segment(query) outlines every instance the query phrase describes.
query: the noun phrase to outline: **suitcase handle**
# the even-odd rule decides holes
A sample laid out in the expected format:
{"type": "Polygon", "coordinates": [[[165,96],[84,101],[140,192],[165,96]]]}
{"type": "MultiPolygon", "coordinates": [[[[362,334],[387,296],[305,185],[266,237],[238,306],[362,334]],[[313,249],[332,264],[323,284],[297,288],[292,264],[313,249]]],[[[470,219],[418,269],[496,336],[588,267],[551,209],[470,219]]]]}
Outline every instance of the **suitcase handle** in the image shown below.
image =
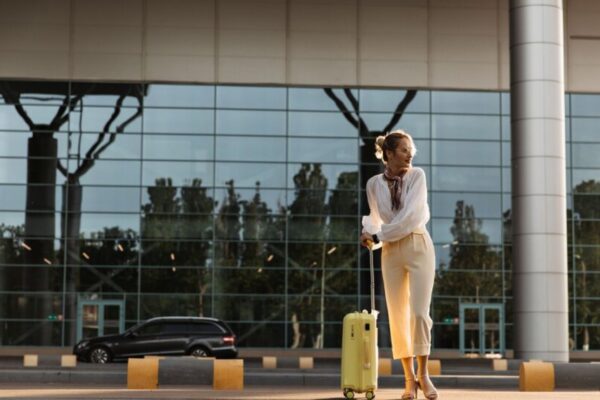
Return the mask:
{"type": "Polygon", "coordinates": [[[369,342],[367,337],[364,337],[363,339],[364,349],[363,349],[365,361],[364,359],[364,367],[365,369],[369,369],[371,366],[370,354],[369,349],[369,342]]]}

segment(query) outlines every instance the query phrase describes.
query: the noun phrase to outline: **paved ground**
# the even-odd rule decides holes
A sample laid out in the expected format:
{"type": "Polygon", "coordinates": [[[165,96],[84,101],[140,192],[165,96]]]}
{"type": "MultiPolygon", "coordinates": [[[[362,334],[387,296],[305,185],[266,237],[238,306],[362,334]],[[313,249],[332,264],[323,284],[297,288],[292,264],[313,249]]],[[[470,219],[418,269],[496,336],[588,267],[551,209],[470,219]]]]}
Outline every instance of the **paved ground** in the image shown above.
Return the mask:
{"type": "MultiPolygon", "coordinates": [[[[249,388],[243,391],[214,391],[209,388],[165,388],[157,390],[128,390],[123,388],[107,387],[58,387],[51,385],[46,385],[42,387],[25,387],[2,385],[0,389],[0,398],[23,399],[170,399],[178,400],[185,399],[230,399],[235,400],[252,399],[305,400],[312,399],[319,400],[342,399],[341,392],[337,390],[320,389],[310,390],[303,388],[249,388]]],[[[525,400],[550,399],[564,400],[571,399],[600,400],[600,391],[590,392],[564,392],[538,393],[511,391],[487,391],[447,389],[439,392],[441,400],[514,400],[525,400]]],[[[376,400],[400,399],[400,389],[379,389],[377,393],[376,400]]],[[[424,399],[423,395],[419,392],[419,399],[424,399]]]]}

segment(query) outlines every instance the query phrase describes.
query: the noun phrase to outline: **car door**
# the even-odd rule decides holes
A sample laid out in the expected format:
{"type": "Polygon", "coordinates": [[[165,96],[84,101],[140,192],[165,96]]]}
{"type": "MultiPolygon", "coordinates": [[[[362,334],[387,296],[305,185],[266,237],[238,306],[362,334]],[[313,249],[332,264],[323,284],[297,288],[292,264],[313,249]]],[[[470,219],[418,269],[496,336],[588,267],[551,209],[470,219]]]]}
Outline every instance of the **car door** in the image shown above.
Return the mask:
{"type": "Polygon", "coordinates": [[[115,348],[115,354],[121,357],[152,354],[160,354],[160,333],[162,329],[162,325],[159,321],[151,324],[144,325],[139,328],[132,331],[120,342],[118,351],[115,348]]]}
{"type": "Polygon", "coordinates": [[[161,354],[183,354],[186,348],[186,345],[189,340],[189,323],[185,322],[167,322],[163,324],[159,337],[160,346],[161,350],[161,354]]]}

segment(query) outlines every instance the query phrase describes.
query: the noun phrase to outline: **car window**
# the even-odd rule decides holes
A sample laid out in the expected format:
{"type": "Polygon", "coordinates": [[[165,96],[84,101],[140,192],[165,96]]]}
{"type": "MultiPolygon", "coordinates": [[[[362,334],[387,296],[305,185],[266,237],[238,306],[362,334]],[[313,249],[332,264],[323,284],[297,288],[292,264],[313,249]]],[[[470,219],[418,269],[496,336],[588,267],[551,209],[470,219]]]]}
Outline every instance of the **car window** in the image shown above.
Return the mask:
{"type": "Polygon", "coordinates": [[[136,331],[139,335],[151,335],[159,333],[161,330],[161,325],[159,324],[151,324],[143,326],[141,328],[136,331]]]}
{"type": "Polygon", "coordinates": [[[204,323],[196,322],[198,323],[194,323],[190,324],[190,332],[196,334],[223,334],[224,332],[220,327],[212,323],[204,323]]]}
{"type": "Polygon", "coordinates": [[[175,322],[171,322],[163,325],[163,329],[162,329],[161,333],[171,334],[172,333],[188,333],[188,327],[186,327],[190,324],[181,322],[179,323],[175,322]]]}

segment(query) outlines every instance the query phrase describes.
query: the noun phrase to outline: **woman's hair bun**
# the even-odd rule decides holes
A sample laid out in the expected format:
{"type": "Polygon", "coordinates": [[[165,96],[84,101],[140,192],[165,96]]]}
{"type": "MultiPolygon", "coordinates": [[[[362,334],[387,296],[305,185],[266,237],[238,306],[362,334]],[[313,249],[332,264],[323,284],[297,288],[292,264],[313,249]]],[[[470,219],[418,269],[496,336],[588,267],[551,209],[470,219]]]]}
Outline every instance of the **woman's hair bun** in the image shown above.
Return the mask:
{"type": "Polygon", "coordinates": [[[383,148],[385,140],[385,136],[381,135],[383,136],[378,136],[375,141],[375,155],[377,159],[383,160],[383,148]]]}

